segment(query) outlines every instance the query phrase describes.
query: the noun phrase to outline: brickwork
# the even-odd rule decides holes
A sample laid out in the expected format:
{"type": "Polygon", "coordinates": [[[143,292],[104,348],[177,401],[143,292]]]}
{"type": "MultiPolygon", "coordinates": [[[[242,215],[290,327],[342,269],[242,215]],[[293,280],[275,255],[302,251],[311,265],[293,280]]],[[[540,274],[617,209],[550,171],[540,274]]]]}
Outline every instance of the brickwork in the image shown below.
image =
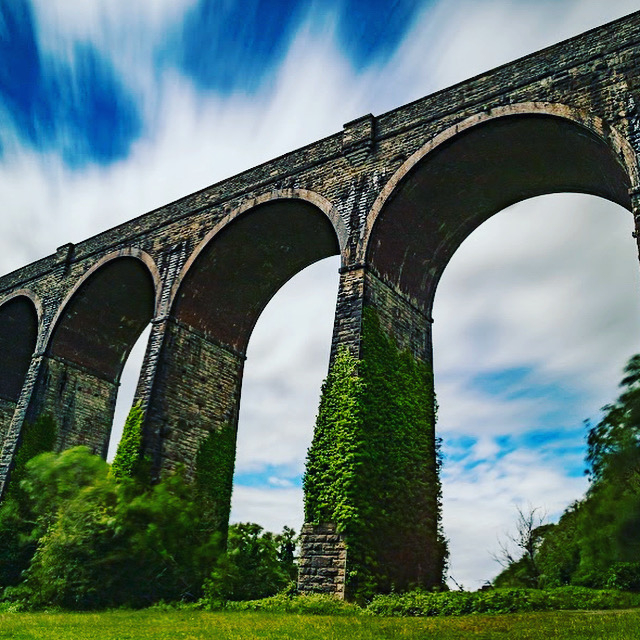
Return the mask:
{"type": "Polygon", "coordinates": [[[225,424],[236,428],[237,422],[244,357],[215,342],[191,328],[173,321],[167,321],[165,337],[156,374],[154,390],[148,407],[147,424],[147,451],[152,455],[156,469],[173,469],[178,462],[184,464],[189,475],[194,472],[195,457],[200,444],[211,430],[220,430],[225,424]]]}
{"type": "Polygon", "coordinates": [[[4,442],[8,430],[10,426],[14,411],[15,411],[16,403],[8,399],[0,398],[0,443],[4,442]]]}
{"type": "Polygon", "coordinates": [[[299,563],[299,571],[298,588],[301,592],[310,593],[316,592],[334,595],[343,600],[345,596],[345,589],[347,554],[347,550],[344,538],[330,522],[316,525],[308,524],[303,526],[300,536],[300,543],[303,550],[299,563]]]}
{"type": "Polygon", "coordinates": [[[58,428],[56,448],[61,450],[80,445],[87,446],[94,453],[106,457],[117,392],[117,385],[71,364],[49,357],[43,364],[36,394],[39,402],[30,409],[32,413],[29,419],[34,420],[37,415],[47,413],[53,416],[58,428]]]}
{"type": "Polygon", "coordinates": [[[631,210],[638,213],[640,130],[640,12],[378,116],[366,115],[345,125],[342,131],[220,182],[79,243],[62,245],[55,253],[0,278],[0,310],[17,295],[33,302],[28,337],[12,313],[5,314],[11,340],[0,340],[0,353],[7,361],[17,343],[22,364],[7,381],[9,403],[0,402],[0,494],[4,489],[23,423],[47,408],[60,420],[60,447],[83,443],[104,454],[117,386],[126,355],[146,323],[153,326],[135,397],[145,409],[145,445],[158,470],[183,462],[191,471],[199,444],[209,431],[226,424],[236,429],[244,350],[256,317],[284,281],[313,261],[340,252],[342,264],[331,354],[344,344],[359,356],[364,305],[375,307],[386,332],[423,361],[431,362],[431,307],[439,276],[461,242],[482,222],[508,204],[541,193],[577,190],[606,197],[631,210]],[[235,221],[261,211],[263,226],[235,225],[236,234],[227,232],[235,221]],[[96,315],[96,306],[109,282],[110,313],[96,315]],[[89,340],[87,321],[78,320],[77,310],[99,319],[89,340]],[[93,288],[82,289],[90,277],[93,288]]]}

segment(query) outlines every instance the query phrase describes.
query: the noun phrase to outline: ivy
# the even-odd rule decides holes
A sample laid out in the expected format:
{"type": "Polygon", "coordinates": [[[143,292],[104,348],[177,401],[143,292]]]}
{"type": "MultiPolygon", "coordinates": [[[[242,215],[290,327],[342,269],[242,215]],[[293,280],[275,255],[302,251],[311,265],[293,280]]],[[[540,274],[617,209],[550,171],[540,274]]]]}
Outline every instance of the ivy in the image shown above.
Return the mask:
{"type": "Polygon", "coordinates": [[[142,450],[142,435],[144,413],[140,405],[136,404],[131,409],[128,415],[123,429],[123,433],[117,448],[116,454],[112,463],[111,468],[113,474],[116,479],[130,478],[139,475],[144,462],[142,450]]]}
{"type": "Polygon", "coordinates": [[[42,414],[32,423],[26,422],[23,426],[19,446],[15,454],[10,483],[7,490],[7,498],[14,496],[20,490],[19,485],[26,472],[26,463],[38,454],[50,451],[54,449],[57,432],[57,426],[54,418],[49,414],[42,414]]]}
{"type": "Polygon", "coordinates": [[[214,525],[220,532],[226,532],[229,519],[235,457],[236,439],[235,431],[229,424],[225,424],[218,430],[212,430],[201,443],[196,454],[195,481],[198,493],[203,503],[203,508],[207,509],[214,525]]]}
{"type": "Polygon", "coordinates": [[[441,501],[438,449],[434,431],[435,409],[432,374],[428,366],[410,353],[399,349],[394,339],[385,333],[374,310],[367,307],[364,312],[360,361],[345,349],[338,351],[323,387],[314,438],[308,454],[304,481],[306,522],[333,522],[345,536],[348,549],[348,591],[352,597],[361,598],[392,589],[402,590],[415,586],[432,587],[442,585],[447,551],[440,523],[441,501]]]}

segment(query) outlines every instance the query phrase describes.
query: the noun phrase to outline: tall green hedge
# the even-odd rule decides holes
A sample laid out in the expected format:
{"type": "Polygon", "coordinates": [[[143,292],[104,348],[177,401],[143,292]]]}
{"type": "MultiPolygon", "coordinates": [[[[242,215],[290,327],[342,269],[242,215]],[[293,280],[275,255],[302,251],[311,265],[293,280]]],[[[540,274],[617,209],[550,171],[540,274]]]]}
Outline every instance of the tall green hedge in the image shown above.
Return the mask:
{"type": "Polygon", "coordinates": [[[347,590],[354,597],[367,597],[377,592],[406,589],[418,585],[430,587],[442,584],[447,552],[440,524],[440,506],[439,459],[434,431],[435,409],[432,374],[427,365],[408,352],[399,349],[394,338],[385,334],[375,310],[366,307],[363,318],[361,360],[356,360],[345,348],[338,352],[323,387],[313,443],[309,451],[304,481],[306,522],[334,522],[345,535],[348,549],[347,590]]]}

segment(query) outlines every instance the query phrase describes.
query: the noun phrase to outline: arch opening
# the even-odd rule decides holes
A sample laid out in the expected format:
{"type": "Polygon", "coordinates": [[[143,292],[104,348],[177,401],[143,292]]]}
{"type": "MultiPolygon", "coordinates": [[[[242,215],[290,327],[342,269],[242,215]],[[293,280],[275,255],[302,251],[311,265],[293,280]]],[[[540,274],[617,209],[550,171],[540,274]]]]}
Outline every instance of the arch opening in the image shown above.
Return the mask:
{"type": "Polygon", "coordinates": [[[236,439],[241,389],[247,345],[259,316],[278,290],[303,269],[322,259],[340,253],[339,237],[328,214],[317,206],[300,198],[284,197],[260,203],[239,213],[221,228],[213,231],[201,244],[187,264],[179,283],[166,328],[163,363],[155,381],[162,390],[149,411],[152,428],[158,435],[155,441],[149,440],[148,448],[158,469],[170,469],[181,463],[199,481],[207,483],[205,489],[214,499],[219,527],[225,531],[228,522],[236,449],[236,439]],[[219,470],[213,480],[207,470],[215,466],[219,470]]]}
{"type": "Polygon", "coordinates": [[[238,423],[238,436],[232,500],[231,522],[256,522],[269,531],[280,531],[286,525],[299,531],[303,521],[302,477],[307,450],[312,440],[320,390],[328,368],[338,283],[338,257],[324,259],[308,267],[289,280],[268,304],[258,319],[248,345],[238,423]]]}
{"type": "Polygon", "coordinates": [[[582,496],[588,484],[584,475],[585,418],[597,422],[600,408],[618,396],[617,384],[625,361],[640,348],[637,248],[631,238],[632,218],[620,206],[596,197],[576,194],[555,194],[528,200],[499,213],[468,237],[447,266],[435,296],[433,333],[435,385],[440,408],[437,429],[444,440],[443,505],[445,532],[450,541],[452,576],[467,587],[477,588],[501,571],[490,552],[499,553],[498,540],[514,529],[516,507],[539,507],[554,522],[572,501],[582,496]]]}
{"type": "Polygon", "coordinates": [[[300,199],[278,199],[261,204],[243,213],[233,220],[207,243],[185,275],[175,300],[173,316],[178,320],[240,352],[244,352],[257,318],[273,295],[293,276],[314,262],[340,252],[337,234],[329,218],[313,204],[300,199]]]}
{"type": "Polygon", "coordinates": [[[155,285],[148,267],[138,258],[125,256],[111,259],[91,273],[77,288],[63,309],[53,329],[47,349],[47,371],[45,377],[46,392],[39,413],[50,412],[56,419],[59,431],[58,448],[65,448],[79,444],[86,444],[96,453],[106,457],[120,378],[126,359],[140,335],[153,318],[155,297],[155,285]]]}
{"type": "MultiPolygon", "coordinates": [[[[555,194],[589,194],[589,200],[629,210],[631,181],[625,161],[615,150],[617,146],[583,124],[555,115],[523,112],[486,119],[452,135],[436,147],[427,147],[389,181],[395,187],[377,209],[365,250],[366,263],[370,269],[368,302],[383,314],[406,307],[406,318],[412,309],[418,312],[410,327],[391,322],[392,333],[401,330],[397,340],[407,342],[413,330],[420,338],[414,352],[428,362],[432,360],[432,323],[434,319],[434,354],[436,364],[442,349],[436,326],[456,326],[456,320],[472,314],[479,303],[472,288],[450,313],[450,320],[433,317],[433,303],[440,278],[459,247],[494,215],[514,205],[525,208],[538,201],[552,202],[555,194]],[[390,294],[393,303],[384,302],[390,294]]],[[[512,367],[478,374],[477,384],[502,390],[529,379],[535,372],[527,362],[512,367]]],[[[542,240],[533,224],[520,228],[521,237],[510,242],[506,237],[495,236],[494,256],[502,250],[510,255],[541,251],[542,240]]],[[[502,439],[478,439],[472,428],[448,445],[450,455],[466,457],[465,450],[483,445],[506,456],[502,447],[515,441],[512,436],[501,434],[502,439]]],[[[446,422],[468,404],[464,386],[455,385],[455,375],[448,391],[439,399],[440,417],[438,428],[447,432],[446,422]]],[[[517,299],[527,311],[525,319],[544,326],[548,317],[555,317],[554,308],[546,309],[539,294],[517,299]]],[[[490,340],[486,322],[479,318],[472,331],[478,345],[495,358],[497,349],[490,340]]],[[[452,486],[445,483],[444,514],[454,492],[466,489],[478,497],[463,471],[452,486]]],[[[567,224],[564,235],[555,235],[569,245],[582,229],[567,224]]],[[[449,340],[444,348],[453,353],[461,351],[460,335],[449,340]]],[[[471,423],[478,421],[481,408],[491,417],[490,402],[466,416],[471,423]]],[[[436,390],[441,397],[445,376],[436,370],[436,390]]],[[[627,241],[636,263],[633,273],[637,276],[637,251],[628,236],[627,241]]],[[[485,461],[479,458],[469,463],[468,475],[485,461]]],[[[473,269],[466,276],[479,287],[473,269]]],[[[479,523],[488,517],[486,509],[477,515],[479,523]]],[[[559,281],[563,280],[562,267],[552,276],[559,281]]],[[[559,254],[568,253],[570,247],[559,244],[559,254]]],[[[551,216],[546,227],[551,230],[556,220],[551,216]]],[[[467,355],[472,365],[480,354],[467,355]]],[[[544,441],[548,432],[533,434],[544,441]]],[[[494,292],[481,289],[491,301],[494,292]]],[[[585,378],[579,370],[573,382],[585,378]]],[[[548,382],[560,396],[564,391],[548,382]]],[[[596,233],[591,242],[602,242],[596,233]]],[[[588,286],[581,294],[589,299],[588,286]]],[[[618,378],[613,374],[609,390],[618,378]]],[[[588,250],[581,259],[590,260],[588,250]]],[[[559,306],[570,302],[561,298],[559,306]]],[[[572,381],[564,379],[567,389],[572,381]]],[[[602,352],[593,354],[597,361],[602,352]]],[[[613,398],[600,396],[604,402],[613,398]]]]}
{"type": "Polygon", "coordinates": [[[496,213],[515,203],[544,194],[570,192],[596,195],[629,208],[631,181],[624,165],[607,141],[586,127],[559,116],[531,113],[498,117],[469,128],[447,140],[424,156],[402,179],[384,204],[373,226],[367,249],[367,261],[381,277],[411,299],[413,303],[429,314],[438,279],[451,256],[469,234],[496,213]]]}
{"type": "Polygon", "coordinates": [[[0,306],[0,442],[2,442],[5,434],[11,422],[16,405],[20,396],[33,354],[36,348],[38,333],[38,313],[32,300],[24,295],[18,295],[0,306]]]}

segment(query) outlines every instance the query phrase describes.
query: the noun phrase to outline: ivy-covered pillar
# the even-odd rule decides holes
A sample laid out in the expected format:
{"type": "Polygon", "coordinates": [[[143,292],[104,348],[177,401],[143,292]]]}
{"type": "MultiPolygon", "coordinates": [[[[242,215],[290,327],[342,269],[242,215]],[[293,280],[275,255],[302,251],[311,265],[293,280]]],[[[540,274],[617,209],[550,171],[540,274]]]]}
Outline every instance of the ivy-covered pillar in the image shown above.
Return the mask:
{"type": "Polygon", "coordinates": [[[320,590],[351,598],[366,598],[374,593],[420,586],[428,588],[442,584],[447,549],[440,530],[440,489],[435,431],[435,406],[431,360],[431,322],[427,315],[365,266],[343,270],[337,306],[332,363],[322,393],[313,442],[309,451],[304,481],[305,497],[305,521],[299,587],[304,591],[320,590]]]}

